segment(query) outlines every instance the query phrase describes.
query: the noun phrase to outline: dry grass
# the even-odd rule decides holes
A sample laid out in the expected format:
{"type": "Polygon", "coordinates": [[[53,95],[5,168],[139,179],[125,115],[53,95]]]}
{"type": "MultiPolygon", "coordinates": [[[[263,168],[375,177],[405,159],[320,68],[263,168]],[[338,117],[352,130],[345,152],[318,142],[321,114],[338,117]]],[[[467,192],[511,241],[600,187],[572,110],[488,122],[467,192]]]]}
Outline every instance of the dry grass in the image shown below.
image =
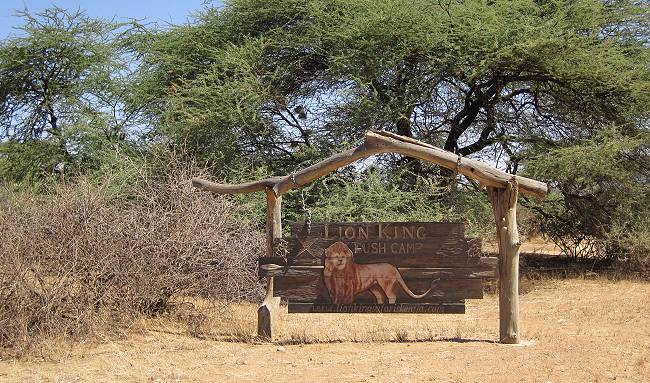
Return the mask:
{"type": "Polygon", "coordinates": [[[566,280],[546,280],[521,297],[523,338],[528,342],[524,347],[497,344],[498,313],[496,296],[488,295],[485,299],[469,301],[467,315],[282,314],[276,343],[258,343],[253,340],[256,304],[243,304],[232,307],[224,318],[231,318],[211,325],[212,337],[205,339],[189,337],[164,319],[151,319],[147,326],[156,330],[132,334],[121,340],[78,345],[54,361],[26,360],[0,362],[0,380],[9,382],[36,381],[48,382],[69,381],[91,382],[95,381],[216,382],[338,382],[606,382],[646,382],[650,380],[650,321],[646,312],[650,301],[650,284],[641,282],[570,279],[566,280]],[[280,344],[285,351],[277,351],[280,344]]]}
{"type": "Polygon", "coordinates": [[[206,324],[205,307],[194,308],[197,298],[210,298],[210,317],[217,317],[225,301],[259,297],[260,289],[255,272],[256,260],[263,248],[263,237],[240,217],[242,209],[224,199],[194,191],[189,182],[190,177],[197,174],[197,169],[171,161],[164,176],[154,178],[144,170],[128,199],[112,197],[103,184],[98,186],[82,180],[75,184],[59,184],[50,193],[37,199],[32,196],[17,197],[0,207],[0,347],[19,356],[46,340],[90,336],[120,335],[124,327],[136,326],[140,316],[172,316],[178,322],[187,324],[189,333],[200,333],[206,324]]]}
{"type": "MultiPolygon", "coordinates": [[[[534,237],[523,238],[522,245],[520,249],[521,253],[528,254],[535,254],[556,256],[561,254],[562,250],[556,245],[548,239],[540,236],[532,236],[534,237]]],[[[482,251],[486,253],[498,254],[498,246],[494,237],[484,238],[482,242],[482,251]]]]}

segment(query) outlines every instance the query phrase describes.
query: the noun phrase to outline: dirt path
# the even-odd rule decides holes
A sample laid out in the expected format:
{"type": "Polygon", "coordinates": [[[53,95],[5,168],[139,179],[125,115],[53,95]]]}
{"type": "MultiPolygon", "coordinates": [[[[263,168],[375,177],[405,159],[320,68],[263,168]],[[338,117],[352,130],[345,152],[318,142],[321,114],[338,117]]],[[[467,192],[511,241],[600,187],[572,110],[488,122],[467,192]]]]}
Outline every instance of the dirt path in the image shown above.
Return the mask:
{"type": "MultiPolygon", "coordinates": [[[[125,340],[94,345],[79,345],[59,362],[33,361],[0,361],[0,382],[338,382],[650,382],[650,316],[647,312],[650,302],[650,284],[642,283],[574,280],[546,282],[522,297],[522,321],[524,338],[532,344],[521,346],[510,346],[493,343],[497,336],[498,317],[496,297],[492,296],[480,301],[469,301],[467,315],[283,315],[278,344],[257,344],[204,340],[157,331],[144,335],[134,335],[125,340]]],[[[237,334],[252,331],[254,307],[242,307],[237,334]]]]}

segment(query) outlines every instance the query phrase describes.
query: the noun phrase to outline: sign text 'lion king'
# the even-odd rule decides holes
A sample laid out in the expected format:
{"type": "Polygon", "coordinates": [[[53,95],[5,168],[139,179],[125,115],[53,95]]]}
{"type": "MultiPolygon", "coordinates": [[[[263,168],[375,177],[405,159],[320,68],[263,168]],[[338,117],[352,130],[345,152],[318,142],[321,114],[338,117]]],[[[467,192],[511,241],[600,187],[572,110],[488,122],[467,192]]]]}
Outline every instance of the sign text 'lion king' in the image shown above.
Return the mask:
{"type": "Polygon", "coordinates": [[[481,299],[483,295],[482,279],[496,277],[496,258],[480,257],[480,241],[464,237],[464,224],[458,223],[408,222],[404,223],[332,223],[292,224],[290,237],[283,239],[284,252],[274,257],[260,258],[260,275],[274,277],[274,295],[288,299],[290,312],[404,313],[464,313],[464,299],[481,299]]]}

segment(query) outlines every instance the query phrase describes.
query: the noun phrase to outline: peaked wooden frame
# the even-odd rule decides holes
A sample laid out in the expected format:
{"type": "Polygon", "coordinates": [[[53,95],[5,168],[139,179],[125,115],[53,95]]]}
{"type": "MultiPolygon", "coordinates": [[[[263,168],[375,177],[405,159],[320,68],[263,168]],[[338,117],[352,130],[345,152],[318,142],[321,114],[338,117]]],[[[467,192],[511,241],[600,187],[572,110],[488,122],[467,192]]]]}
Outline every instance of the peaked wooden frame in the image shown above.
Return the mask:
{"type": "MultiPolygon", "coordinates": [[[[239,184],[220,184],[197,178],[192,179],[193,186],[203,190],[220,194],[235,194],[265,191],[267,200],[267,230],[266,255],[273,256],[273,246],[274,240],[282,237],[281,212],[282,195],[290,190],[301,187],[340,168],[364,158],[383,153],[397,153],[433,163],[464,175],[468,178],[476,181],[485,188],[493,208],[497,232],[499,255],[499,297],[500,339],[502,343],[516,344],[520,342],[518,287],[520,242],[516,217],[517,200],[519,192],[524,194],[542,198],[548,193],[546,183],[527,178],[510,174],[476,160],[465,158],[432,145],[410,138],[384,131],[371,130],[366,132],[364,142],[359,146],[337,154],[293,174],[268,178],[252,182],[239,184]]],[[[273,323],[279,309],[279,297],[273,297],[273,277],[267,279],[267,288],[266,297],[258,311],[258,336],[273,339],[273,323]]]]}

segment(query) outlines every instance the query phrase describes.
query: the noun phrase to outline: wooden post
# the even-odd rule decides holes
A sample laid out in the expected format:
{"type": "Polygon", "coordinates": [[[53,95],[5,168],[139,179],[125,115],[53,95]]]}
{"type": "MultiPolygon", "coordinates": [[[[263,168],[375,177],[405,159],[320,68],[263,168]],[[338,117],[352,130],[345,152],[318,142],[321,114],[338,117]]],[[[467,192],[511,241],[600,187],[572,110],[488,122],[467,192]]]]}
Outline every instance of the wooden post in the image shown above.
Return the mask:
{"type": "MultiPolygon", "coordinates": [[[[266,296],[258,311],[258,322],[257,335],[262,338],[272,340],[273,336],[273,323],[276,319],[279,311],[280,297],[273,297],[273,277],[267,277],[266,296]]],[[[271,258],[274,254],[274,240],[282,237],[281,210],[281,206],[282,196],[276,196],[271,188],[266,188],[267,203],[266,240],[266,256],[271,258]]]]}
{"type": "Polygon", "coordinates": [[[499,271],[499,306],[500,328],[500,343],[516,344],[521,341],[519,325],[519,307],[518,290],[520,242],[516,218],[516,211],[518,192],[518,185],[514,178],[508,182],[507,189],[488,187],[488,194],[492,204],[496,224],[499,253],[498,267],[499,271]]]}

